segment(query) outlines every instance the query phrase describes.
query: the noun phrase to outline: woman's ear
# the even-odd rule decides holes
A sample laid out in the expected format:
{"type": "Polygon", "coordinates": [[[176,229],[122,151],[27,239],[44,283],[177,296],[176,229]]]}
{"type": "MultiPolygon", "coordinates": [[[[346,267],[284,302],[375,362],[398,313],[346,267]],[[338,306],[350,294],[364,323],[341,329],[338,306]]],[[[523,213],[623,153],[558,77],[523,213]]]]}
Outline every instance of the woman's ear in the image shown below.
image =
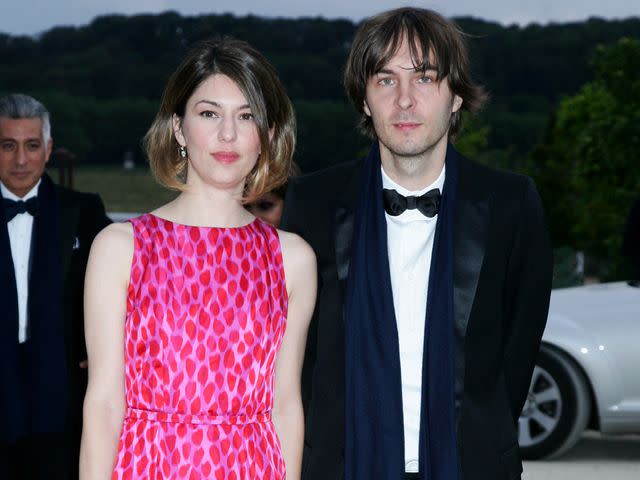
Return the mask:
{"type": "Polygon", "coordinates": [[[186,147],[186,142],[183,135],[182,130],[182,118],[175,114],[173,114],[172,119],[172,123],[174,135],[177,141],[180,146],[186,147]]]}

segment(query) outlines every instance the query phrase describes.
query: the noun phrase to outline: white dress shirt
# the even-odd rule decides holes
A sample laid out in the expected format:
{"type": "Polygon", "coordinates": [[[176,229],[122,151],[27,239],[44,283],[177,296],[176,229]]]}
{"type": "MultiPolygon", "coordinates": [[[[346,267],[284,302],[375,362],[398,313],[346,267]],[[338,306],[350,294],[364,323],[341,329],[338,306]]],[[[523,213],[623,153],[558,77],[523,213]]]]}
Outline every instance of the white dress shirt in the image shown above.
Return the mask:
{"type": "MultiPolygon", "coordinates": [[[[19,343],[24,343],[27,339],[28,310],[27,312],[28,298],[29,264],[32,234],[33,224],[33,218],[30,214],[25,212],[17,215],[10,221],[7,224],[16,281],[17,297],[18,301],[19,323],[18,337],[19,343]]],[[[0,181],[0,189],[3,198],[17,201],[21,200],[25,201],[36,196],[40,181],[23,197],[18,197],[13,193],[0,181]]]]}
{"type": "MultiPolygon", "coordinates": [[[[427,295],[430,269],[437,217],[427,218],[415,208],[394,217],[385,213],[387,226],[388,254],[395,313],[398,331],[401,373],[404,428],[405,460],[405,472],[418,472],[423,350],[427,295]]],[[[410,191],[400,186],[390,179],[382,169],[382,188],[392,189],[405,196],[419,196],[435,188],[442,192],[445,176],[445,167],[434,183],[419,191],[410,191]]]]}

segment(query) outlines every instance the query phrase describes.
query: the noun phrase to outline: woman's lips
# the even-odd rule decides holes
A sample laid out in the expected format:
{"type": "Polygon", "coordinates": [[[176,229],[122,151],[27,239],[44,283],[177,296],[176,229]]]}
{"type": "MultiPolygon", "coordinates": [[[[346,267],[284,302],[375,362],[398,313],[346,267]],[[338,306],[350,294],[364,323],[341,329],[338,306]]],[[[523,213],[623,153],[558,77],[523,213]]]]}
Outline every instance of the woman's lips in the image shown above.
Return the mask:
{"type": "Polygon", "coordinates": [[[212,154],[214,158],[218,161],[222,163],[229,164],[235,162],[239,158],[239,154],[235,152],[231,151],[219,151],[212,154]]]}

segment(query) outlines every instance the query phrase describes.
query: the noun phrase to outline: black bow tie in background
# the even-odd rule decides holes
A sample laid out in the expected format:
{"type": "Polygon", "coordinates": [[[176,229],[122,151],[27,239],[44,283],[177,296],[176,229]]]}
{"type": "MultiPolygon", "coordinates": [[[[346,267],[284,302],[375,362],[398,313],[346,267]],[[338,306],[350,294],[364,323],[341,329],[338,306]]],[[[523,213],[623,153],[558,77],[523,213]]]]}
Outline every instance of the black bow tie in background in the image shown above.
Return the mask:
{"type": "Polygon", "coordinates": [[[392,216],[398,216],[408,209],[417,209],[425,216],[431,218],[437,214],[441,198],[440,189],[433,189],[420,196],[410,196],[406,197],[391,189],[383,189],[384,208],[387,213],[392,216]]]}
{"type": "Polygon", "coordinates": [[[7,222],[11,221],[16,215],[23,213],[28,213],[34,217],[38,215],[39,211],[39,203],[37,197],[33,197],[25,201],[20,200],[16,201],[8,199],[4,199],[5,216],[7,222]]]}

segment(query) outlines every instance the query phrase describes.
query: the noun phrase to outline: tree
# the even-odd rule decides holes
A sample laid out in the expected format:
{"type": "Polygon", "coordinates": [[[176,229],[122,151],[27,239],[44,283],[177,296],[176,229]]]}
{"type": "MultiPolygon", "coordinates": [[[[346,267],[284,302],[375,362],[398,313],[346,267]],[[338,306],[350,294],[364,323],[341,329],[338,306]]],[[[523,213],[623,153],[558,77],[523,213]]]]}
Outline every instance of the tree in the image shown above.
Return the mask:
{"type": "Polygon", "coordinates": [[[623,38],[613,45],[598,47],[592,62],[595,78],[581,88],[577,94],[562,101],[551,124],[546,142],[535,150],[533,157],[532,172],[537,179],[551,219],[552,233],[556,244],[567,242],[601,262],[598,274],[606,279],[622,276],[625,268],[621,252],[622,235],[625,217],[633,198],[640,193],[640,102],[640,43],[639,39],[623,38]]]}

